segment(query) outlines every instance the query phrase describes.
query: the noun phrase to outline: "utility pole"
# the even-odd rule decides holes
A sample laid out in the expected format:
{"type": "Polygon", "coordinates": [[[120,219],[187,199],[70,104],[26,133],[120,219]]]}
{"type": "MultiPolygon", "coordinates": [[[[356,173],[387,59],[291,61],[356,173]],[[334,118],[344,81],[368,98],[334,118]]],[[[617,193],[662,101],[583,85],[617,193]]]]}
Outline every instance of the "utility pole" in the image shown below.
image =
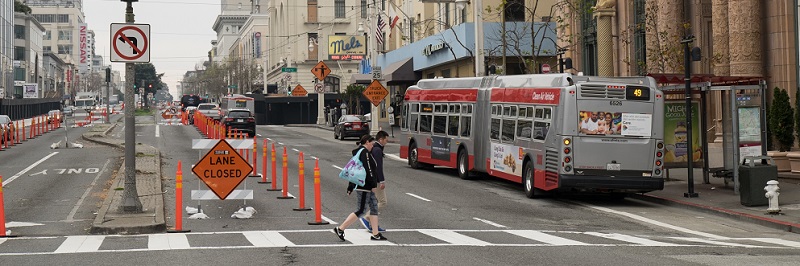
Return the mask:
{"type": "Polygon", "coordinates": [[[110,124],[110,113],[111,115],[110,108],[109,100],[110,98],[110,87],[111,75],[111,71],[110,67],[107,67],[105,71],[106,73],[106,92],[105,99],[106,109],[106,113],[105,120],[106,124],[110,124]]]}
{"type": "MultiPolygon", "coordinates": [[[[483,31],[482,6],[482,0],[473,0],[473,10],[475,18],[474,32],[475,40],[475,73],[476,77],[481,77],[485,75],[484,52],[484,36],[483,31]]],[[[505,39],[505,35],[503,38],[505,39]]]]}
{"type": "MultiPolygon", "coordinates": [[[[373,0],[373,11],[374,17],[371,17],[372,20],[371,25],[375,25],[376,28],[368,30],[371,37],[369,42],[370,54],[371,70],[372,72],[376,71],[377,63],[377,39],[376,32],[378,26],[377,24],[378,20],[378,16],[380,16],[380,12],[377,5],[377,1],[373,0]]],[[[371,104],[370,103],[371,111],[371,119],[370,117],[371,125],[369,126],[370,130],[370,135],[375,136],[379,130],[378,131],[379,118],[378,111],[379,113],[379,108],[371,104]]]]}
{"type": "MultiPolygon", "coordinates": [[[[123,198],[121,207],[123,212],[137,213],[142,212],[142,205],[138,197],[138,193],[136,188],[135,169],[135,119],[134,114],[136,109],[136,105],[134,101],[134,80],[135,74],[134,63],[125,63],[126,71],[126,81],[124,103],[129,108],[125,110],[125,174],[123,198]]],[[[126,23],[130,24],[135,23],[132,3],[139,0],[120,0],[127,3],[125,18],[126,23]]]]}
{"type": "MultiPolygon", "coordinates": [[[[317,123],[319,125],[325,125],[324,108],[324,98],[325,94],[324,87],[324,80],[318,80],[318,83],[322,84],[322,89],[317,91],[318,99],[318,109],[317,114],[318,112],[317,123]]],[[[318,23],[316,41],[317,56],[320,62],[324,62],[320,48],[321,38],[321,24],[319,21],[318,23]]]]}

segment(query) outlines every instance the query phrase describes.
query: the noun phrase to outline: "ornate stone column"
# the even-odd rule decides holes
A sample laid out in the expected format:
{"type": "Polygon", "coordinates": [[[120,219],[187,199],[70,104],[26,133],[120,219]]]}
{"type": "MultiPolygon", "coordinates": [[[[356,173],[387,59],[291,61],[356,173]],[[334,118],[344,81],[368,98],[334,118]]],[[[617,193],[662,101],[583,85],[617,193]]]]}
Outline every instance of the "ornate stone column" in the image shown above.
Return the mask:
{"type": "Polygon", "coordinates": [[[616,12],[616,9],[613,6],[609,7],[599,7],[593,12],[593,16],[597,19],[597,48],[598,76],[614,76],[614,49],[612,31],[612,22],[616,12]]]}
{"type": "MultiPolygon", "coordinates": [[[[684,29],[682,25],[684,21],[683,1],[669,0],[657,0],[657,36],[662,36],[662,32],[667,35],[664,37],[658,37],[658,43],[659,51],[669,51],[671,47],[682,47],[680,42],[684,37],[684,29]]],[[[664,68],[662,73],[683,73],[676,67],[683,66],[683,57],[681,51],[681,55],[673,58],[668,56],[664,57],[664,68]]]]}
{"type": "MultiPolygon", "coordinates": [[[[714,64],[713,73],[718,76],[730,76],[729,40],[729,31],[728,4],[729,0],[713,0],[712,6],[713,56],[714,64]]],[[[722,99],[722,93],[716,90],[713,94],[715,105],[714,116],[715,134],[714,143],[722,143],[722,113],[723,111],[721,107],[722,99]]]]}
{"type": "Polygon", "coordinates": [[[761,9],[761,0],[728,0],[729,33],[730,69],[730,75],[735,76],[763,76],[762,38],[761,31],[763,19],[761,9]]]}

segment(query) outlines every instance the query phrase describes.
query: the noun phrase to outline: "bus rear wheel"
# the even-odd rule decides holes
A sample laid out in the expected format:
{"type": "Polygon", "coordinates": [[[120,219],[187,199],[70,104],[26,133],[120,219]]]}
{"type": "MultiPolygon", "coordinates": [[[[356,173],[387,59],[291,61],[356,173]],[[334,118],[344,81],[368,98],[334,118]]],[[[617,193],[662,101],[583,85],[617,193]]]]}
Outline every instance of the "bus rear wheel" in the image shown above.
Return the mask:
{"type": "Polygon", "coordinates": [[[538,198],[544,195],[543,191],[539,189],[534,187],[534,179],[533,175],[534,171],[533,164],[532,162],[527,162],[524,167],[523,172],[523,184],[526,196],[529,198],[538,198]]]}
{"type": "Polygon", "coordinates": [[[468,168],[468,162],[467,157],[468,159],[467,153],[463,150],[465,149],[461,149],[458,154],[457,167],[459,178],[466,180],[470,178],[470,176],[468,168]]]}
{"type": "Polygon", "coordinates": [[[419,169],[422,167],[421,166],[418,160],[418,150],[416,144],[411,144],[410,149],[409,147],[408,162],[412,169],[419,169]]]}

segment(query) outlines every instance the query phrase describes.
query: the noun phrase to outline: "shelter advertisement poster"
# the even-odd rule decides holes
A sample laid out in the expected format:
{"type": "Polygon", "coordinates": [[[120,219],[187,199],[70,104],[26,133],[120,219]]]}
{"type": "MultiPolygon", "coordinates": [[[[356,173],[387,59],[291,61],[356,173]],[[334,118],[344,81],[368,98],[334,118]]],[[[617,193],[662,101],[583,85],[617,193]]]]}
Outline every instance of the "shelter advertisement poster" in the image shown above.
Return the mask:
{"type": "Polygon", "coordinates": [[[702,148],[700,138],[699,107],[699,103],[695,101],[692,102],[692,118],[691,122],[692,132],[692,145],[691,149],[687,149],[688,145],[687,141],[689,132],[687,131],[685,105],[685,101],[666,101],[665,106],[664,133],[664,142],[666,151],[664,157],[666,167],[683,167],[690,157],[694,163],[698,163],[702,161],[702,148]]]}
{"type": "Polygon", "coordinates": [[[522,148],[515,146],[492,143],[491,146],[491,162],[490,166],[492,170],[498,171],[517,176],[522,176],[522,159],[523,153],[522,148]]]}

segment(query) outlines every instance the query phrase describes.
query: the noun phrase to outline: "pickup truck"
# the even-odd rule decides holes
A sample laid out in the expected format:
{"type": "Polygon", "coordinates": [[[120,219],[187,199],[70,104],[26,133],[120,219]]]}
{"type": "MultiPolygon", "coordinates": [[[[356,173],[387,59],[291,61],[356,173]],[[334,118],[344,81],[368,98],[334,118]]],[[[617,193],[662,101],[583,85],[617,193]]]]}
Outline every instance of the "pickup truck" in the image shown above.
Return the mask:
{"type": "Polygon", "coordinates": [[[201,113],[206,116],[215,120],[220,120],[222,116],[222,113],[217,104],[211,103],[202,103],[197,106],[197,111],[196,109],[195,113],[201,113]]]}

